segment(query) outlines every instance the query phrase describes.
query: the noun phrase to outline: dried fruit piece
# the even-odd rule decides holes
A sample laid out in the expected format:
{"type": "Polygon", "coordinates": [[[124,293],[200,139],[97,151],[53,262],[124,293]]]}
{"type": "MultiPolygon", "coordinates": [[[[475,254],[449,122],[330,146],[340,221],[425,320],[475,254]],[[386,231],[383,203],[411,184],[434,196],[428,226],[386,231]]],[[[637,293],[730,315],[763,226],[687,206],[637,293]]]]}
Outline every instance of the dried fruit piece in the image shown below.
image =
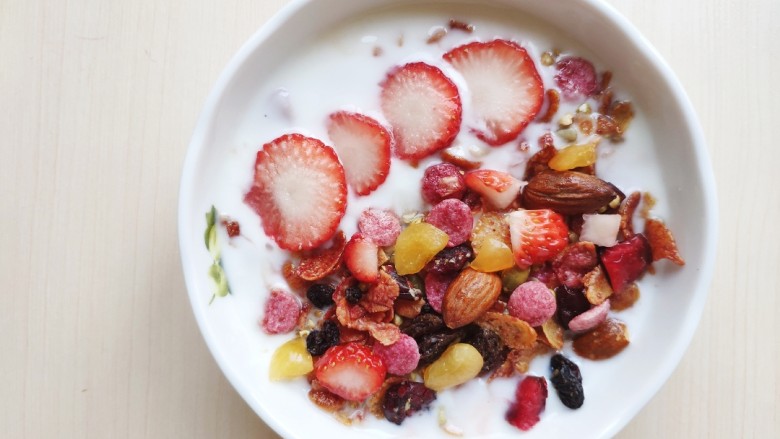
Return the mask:
{"type": "Polygon", "coordinates": [[[503,343],[499,335],[492,331],[481,327],[476,327],[467,337],[464,342],[474,346],[483,358],[483,366],[480,372],[481,375],[491,372],[501,365],[504,361],[508,352],[507,348],[503,343]]]}
{"type": "Polygon", "coordinates": [[[582,96],[586,97],[594,94],[598,88],[597,74],[592,64],[588,61],[580,57],[568,56],[557,61],[555,65],[557,72],[554,78],[556,83],[566,98],[573,99],[582,96]]]}
{"type": "Polygon", "coordinates": [[[641,234],[637,234],[611,247],[602,250],[600,257],[614,291],[618,293],[639,278],[646,270],[652,260],[651,250],[647,239],[641,234]]]}
{"type": "Polygon", "coordinates": [[[436,204],[446,199],[454,198],[459,200],[465,194],[466,188],[465,182],[462,174],[459,168],[449,163],[439,163],[426,168],[422,179],[421,188],[422,197],[427,202],[431,204],[436,204]]]}
{"type": "Polygon", "coordinates": [[[505,218],[505,214],[497,212],[484,212],[479,218],[471,233],[471,244],[474,249],[480,248],[487,239],[494,239],[500,241],[506,244],[510,244],[510,235],[509,226],[505,218]]]}
{"type": "Polygon", "coordinates": [[[582,377],[578,366],[572,361],[560,354],[556,354],[551,358],[550,363],[551,376],[550,379],[562,403],[569,408],[574,409],[580,408],[584,402],[584,391],[582,383],[582,377]]]}
{"type": "Polygon", "coordinates": [[[433,272],[426,273],[426,276],[424,282],[425,286],[426,298],[428,302],[435,311],[441,313],[442,311],[442,305],[447,289],[457,275],[453,274],[441,274],[433,272]]]}
{"type": "Polygon", "coordinates": [[[406,418],[420,411],[427,409],[436,398],[436,393],[421,383],[410,381],[404,381],[390,385],[385,394],[382,404],[383,413],[386,419],[400,426],[406,418]]]}
{"type": "Polygon", "coordinates": [[[426,335],[443,331],[445,328],[444,322],[440,316],[433,314],[420,314],[420,315],[411,320],[404,321],[401,327],[402,332],[416,339],[426,335]]]}
{"type": "Polygon", "coordinates": [[[591,306],[581,289],[574,289],[564,286],[560,286],[555,289],[555,294],[557,306],[557,312],[558,320],[564,329],[569,329],[569,322],[578,315],[590,309],[591,306]]]}
{"type": "Polygon", "coordinates": [[[583,214],[583,222],[579,238],[580,241],[587,241],[599,246],[609,247],[617,243],[617,236],[620,228],[621,220],[621,216],[617,214],[583,214]]]}
{"type": "Polygon", "coordinates": [[[329,348],[338,344],[340,340],[340,334],[338,326],[332,321],[325,321],[320,329],[311,331],[306,338],[306,349],[311,355],[318,356],[323,355],[327,350],[329,348]]]}
{"type": "Polygon", "coordinates": [[[591,142],[589,143],[572,145],[558,151],[554,157],[549,161],[548,166],[552,169],[558,171],[563,171],[570,170],[575,168],[593,165],[596,161],[596,150],[597,142],[591,142]]]}
{"type": "Polygon", "coordinates": [[[322,309],[334,304],[332,296],[335,289],[333,286],[326,284],[313,284],[308,288],[306,293],[307,297],[315,307],[322,309]]]}
{"type": "Polygon", "coordinates": [[[343,166],[347,182],[355,191],[359,195],[368,195],[385,181],[389,173],[390,167],[390,157],[392,138],[390,134],[379,122],[365,115],[343,111],[330,114],[327,127],[328,134],[343,166]]]}
{"type": "Polygon", "coordinates": [[[678,265],[682,266],[686,263],[680,255],[674,238],[671,232],[662,221],[655,219],[648,219],[645,224],[645,229],[644,233],[649,241],[653,261],[657,261],[663,259],[668,259],[678,265]]]}
{"type": "Polygon", "coordinates": [[[372,241],[378,246],[385,247],[394,245],[401,231],[401,226],[399,218],[389,210],[375,209],[371,208],[362,212],[358,220],[358,229],[363,236],[372,241]]]}
{"type": "Polygon", "coordinates": [[[423,374],[425,386],[436,391],[441,391],[465,383],[476,377],[480,372],[483,366],[483,359],[478,350],[471,345],[464,343],[457,343],[452,345],[434,362],[425,369],[423,374]]]}
{"type": "Polygon", "coordinates": [[[620,195],[614,186],[594,176],[574,171],[547,171],[536,174],[523,190],[522,198],[524,207],[531,209],[552,209],[562,214],[569,215],[578,215],[586,213],[596,213],[605,208],[620,195]]]}
{"type": "Polygon", "coordinates": [[[625,133],[634,116],[633,107],[630,101],[615,101],[610,106],[608,113],[615,121],[618,125],[621,132],[625,133]]]}
{"type": "Polygon", "coordinates": [[[551,133],[547,132],[539,138],[540,150],[530,158],[526,165],[526,171],[524,176],[524,180],[529,181],[536,175],[542,172],[549,170],[548,162],[554,157],[557,152],[557,150],[554,145],[554,140],[551,133]]]}
{"type": "Polygon", "coordinates": [[[329,412],[335,412],[341,409],[345,404],[345,400],[342,398],[323,388],[316,389],[313,387],[308,393],[309,399],[320,408],[329,412]]]}
{"type": "Polygon", "coordinates": [[[437,360],[449,346],[460,341],[464,334],[462,329],[453,331],[448,329],[441,332],[427,334],[422,336],[417,340],[420,354],[419,366],[425,366],[437,360]]]}
{"type": "Polygon", "coordinates": [[[526,322],[532,326],[540,326],[554,315],[556,310],[556,300],[553,294],[543,283],[536,281],[529,281],[522,284],[515,289],[511,295],[507,304],[509,314],[526,322]]]}
{"type": "Polygon", "coordinates": [[[526,322],[510,315],[496,312],[487,312],[476,322],[479,326],[496,332],[507,346],[513,349],[523,349],[532,346],[536,341],[537,335],[533,328],[526,322]]]}
{"type": "Polygon", "coordinates": [[[502,241],[492,238],[488,238],[482,242],[480,246],[475,249],[477,256],[469,266],[477,271],[486,272],[494,272],[504,270],[513,267],[515,263],[513,253],[510,247],[502,241]]]}
{"type": "Polygon", "coordinates": [[[418,272],[440,251],[445,248],[449,240],[449,236],[444,232],[431,224],[425,223],[413,223],[403,230],[396,241],[395,254],[395,266],[399,275],[413,274],[418,272]]]}
{"type": "Polygon", "coordinates": [[[594,269],[583,277],[583,283],[585,286],[585,295],[588,301],[593,305],[599,305],[602,303],[613,294],[612,288],[601,266],[596,266],[594,269]]]}
{"type": "Polygon", "coordinates": [[[594,329],[575,338],[572,344],[575,353],[585,358],[593,360],[601,360],[613,357],[622,351],[629,343],[627,328],[624,322],[608,318],[594,329]]]}
{"type": "Polygon", "coordinates": [[[546,98],[548,103],[547,108],[545,112],[539,119],[540,123],[541,122],[549,123],[557,112],[560,104],[560,94],[557,90],[553,89],[548,89],[545,93],[546,98]]]}
{"type": "Polygon", "coordinates": [[[488,310],[497,299],[501,291],[501,281],[497,275],[490,273],[483,273],[466,267],[449,285],[443,299],[442,308],[442,314],[446,325],[451,328],[458,328],[474,321],[488,310]]]}
{"type": "Polygon", "coordinates": [[[344,171],[335,152],[318,140],[297,134],[287,134],[269,142],[257,153],[253,185],[243,200],[260,216],[264,232],[276,242],[282,249],[294,251],[309,250],[317,247],[333,236],[346,209],[347,188],[344,171]]]}
{"type": "Polygon", "coordinates": [[[373,349],[374,354],[380,357],[383,361],[387,368],[388,373],[396,375],[405,375],[412,372],[417,368],[420,356],[418,345],[414,338],[405,334],[401,334],[399,339],[395,343],[385,346],[380,343],[374,344],[373,349]]]}
{"type": "Polygon", "coordinates": [[[570,245],[560,252],[553,261],[552,265],[553,269],[561,283],[571,288],[581,288],[583,285],[583,276],[589,272],[597,265],[599,261],[594,244],[590,242],[582,242],[582,241],[570,245]]]}
{"type": "Polygon", "coordinates": [[[415,62],[391,69],[382,85],[381,100],[382,112],[392,127],[392,131],[396,142],[394,152],[400,159],[413,160],[420,159],[449,146],[456,136],[460,128],[462,113],[461,102],[456,85],[438,68],[421,62],[415,62]]]}
{"type": "Polygon", "coordinates": [[[434,226],[448,235],[449,239],[447,246],[452,247],[459,245],[467,241],[471,234],[473,226],[473,218],[469,206],[462,201],[455,199],[446,199],[435,205],[430,211],[426,217],[426,222],[434,226]]]}
{"type": "Polygon", "coordinates": [[[428,272],[440,274],[460,272],[473,256],[473,252],[471,248],[468,244],[461,244],[461,245],[446,248],[439,252],[425,267],[428,272]]]}
{"type": "Polygon", "coordinates": [[[521,430],[526,431],[530,430],[540,419],[540,414],[544,410],[548,393],[546,380],[542,377],[526,376],[518,385],[515,396],[516,400],[510,407],[506,415],[506,418],[508,422],[521,430]]]}
{"type": "Polygon", "coordinates": [[[522,269],[528,268],[532,265],[539,264],[552,259],[568,245],[568,229],[562,216],[550,209],[532,210],[521,209],[510,213],[506,218],[509,225],[511,242],[516,264],[522,269]]]}
{"type": "Polygon", "coordinates": [[[569,329],[576,332],[580,332],[587,331],[597,326],[606,320],[610,307],[610,302],[608,299],[601,304],[592,308],[591,309],[580,314],[573,318],[569,323],[569,329]]]}
{"type": "Polygon", "coordinates": [[[349,401],[362,401],[379,389],[386,376],[386,368],[381,359],[372,353],[367,346],[355,343],[348,343],[332,347],[318,360],[315,366],[316,379],[326,388],[333,393],[349,401]]]}
{"type": "Polygon", "coordinates": [[[306,343],[302,338],[295,338],[286,342],[274,351],[270,362],[269,379],[275,381],[289,379],[305,375],[313,370],[313,361],[311,355],[307,352],[306,343]]]}
{"type": "Polygon", "coordinates": [[[296,275],[302,279],[309,281],[317,281],[333,273],[340,267],[342,260],[342,255],[346,246],[346,239],[343,232],[339,231],[335,236],[330,247],[326,249],[319,249],[310,254],[303,257],[295,271],[296,275]]]}
{"type": "Polygon", "coordinates": [[[284,291],[277,289],[273,289],[265,304],[264,311],[264,315],[261,324],[264,331],[269,334],[278,334],[290,332],[295,328],[302,308],[300,303],[296,297],[284,291]]]}

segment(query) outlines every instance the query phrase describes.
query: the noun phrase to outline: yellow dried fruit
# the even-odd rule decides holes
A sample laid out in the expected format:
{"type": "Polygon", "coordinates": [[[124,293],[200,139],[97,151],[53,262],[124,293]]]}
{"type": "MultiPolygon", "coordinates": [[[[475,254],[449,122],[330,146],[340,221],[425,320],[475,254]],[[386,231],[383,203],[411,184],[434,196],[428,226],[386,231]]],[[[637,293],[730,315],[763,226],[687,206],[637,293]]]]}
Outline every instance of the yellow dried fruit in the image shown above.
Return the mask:
{"type": "Polygon", "coordinates": [[[300,337],[288,341],[275,350],[272,356],[270,364],[269,376],[270,380],[274,381],[290,379],[305,375],[313,370],[313,362],[312,357],[306,348],[306,344],[305,339],[300,337]]]}
{"type": "Polygon", "coordinates": [[[596,153],[596,147],[599,142],[584,143],[586,144],[572,145],[558,151],[554,157],[548,162],[548,166],[553,169],[559,171],[563,171],[581,167],[589,166],[595,163],[597,158],[596,153]]]}
{"type": "Polygon", "coordinates": [[[477,376],[483,367],[483,359],[479,351],[470,344],[462,343],[456,343],[447,348],[443,354],[434,362],[425,369],[423,375],[425,386],[437,392],[449,388],[462,384],[469,381],[477,376]]]}
{"type": "Polygon", "coordinates": [[[394,257],[397,273],[401,275],[413,274],[418,272],[440,251],[445,248],[449,240],[448,234],[430,224],[421,222],[411,224],[401,232],[396,242],[394,257]]]}
{"type": "Polygon", "coordinates": [[[482,242],[480,246],[474,249],[477,256],[472,262],[470,266],[477,271],[486,272],[494,272],[510,268],[515,265],[513,253],[510,247],[503,242],[492,238],[488,238],[482,242]]]}

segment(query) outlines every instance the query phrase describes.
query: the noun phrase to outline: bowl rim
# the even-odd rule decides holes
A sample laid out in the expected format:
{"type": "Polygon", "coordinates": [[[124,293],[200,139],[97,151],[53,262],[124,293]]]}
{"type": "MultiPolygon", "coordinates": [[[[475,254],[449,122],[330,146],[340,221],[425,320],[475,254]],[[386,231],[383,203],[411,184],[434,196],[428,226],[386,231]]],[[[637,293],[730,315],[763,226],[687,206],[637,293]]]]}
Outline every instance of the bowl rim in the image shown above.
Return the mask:
{"type": "MultiPolygon", "coordinates": [[[[706,216],[702,263],[695,283],[698,287],[692,296],[690,313],[669,352],[640,387],[639,397],[601,431],[601,436],[612,437],[624,428],[661,388],[679,364],[698,327],[712,282],[716,257],[719,222],[718,213],[717,187],[703,131],[691,102],[681,83],[663,57],[630,21],[604,0],[577,0],[579,7],[588,7],[614,25],[649,61],[669,87],[684,116],[683,124],[688,130],[693,140],[692,150],[702,182],[706,216]]],[[[245,41],[223,69],[205,101],[186,151],[179,188],[178,215],[177,221],[180,256],[188,295],[198,326],[212,356],[232,386],[263,421],[277,433],[289,438],[294,434],[255,402],[248,389],[241,385],[240,377],[222,353],[212,328],[206,320],[205,307],[199,305],[200,297],[196,297],[195,266],[186,248],[189,244],[185,224],[192,220],[187,216],[192,182],[195,178],[197,160],[206,144],[205,140],[222,97],[239,70],[261,44],[293,17],[316,0],[290,0],[245,41]]],[[[512,1],[503,3],[510,8],[512,1]]]]}

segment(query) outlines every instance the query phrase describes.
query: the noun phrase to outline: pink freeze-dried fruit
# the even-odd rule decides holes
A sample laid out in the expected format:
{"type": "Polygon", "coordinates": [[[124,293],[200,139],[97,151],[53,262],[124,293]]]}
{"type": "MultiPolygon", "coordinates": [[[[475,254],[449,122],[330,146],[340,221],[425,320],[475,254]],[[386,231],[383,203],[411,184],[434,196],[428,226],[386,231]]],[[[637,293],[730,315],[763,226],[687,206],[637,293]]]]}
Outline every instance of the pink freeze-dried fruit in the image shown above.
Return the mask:
{"type": "Polygon", "coordinates": [[[594,94],[598,87],[597,75],[594,66],[588,61],[579,57],[570,56],[562,59],[557,62],[555,66],[557,70],[555,77],[555,81],[565,97],[570,98],[574,98],[580,96],[590,96],[594,94]]]}
{"type": "Polygon", "coordinates": [[[542,283],[538,281],[528,281],[518,286],[511,295],[507,304],[510,315],[525,321],[532,326],[540,326],[555,314],[556,308],[556,302],[555,297],[549,289],[542,283]]]}
{"type": "Polygon", "coordinates": [[[474,222],[471,211],[467,204],[459,200],[453,199],[446,199],[435,205],[428,214],[426,218],[426,222],[445,232],[449,236],[448,247],[454,247],[467,241],[470,237],[474,222]]]}
{"type": "Polygon", "coordinates": [[[260,325],[267,334],[277,334],[286,333],[295,329],[301,310],[301,304],[294,296],[280,289],[273,289],[268,299],[265,304],[264,316],[260,325]]]}
{"type": "Polygon", "coordinates": [[[374,354],[381,358],[387,368],[388,373],[396,375],[405,375],[414,371],[417,367],[420,359],[420,355],[417,343],[414,338],[402,333],[397,341],[391,345],[385,346],[380,343],[375,343],[373,347],[374,354]]]}
{"type": "Polygon", "coordinates": [[[443,200],[452,198],[459,199],[465,194],[466,188],[463,175],[457,167],[449,163],[440,163],[431,166],[426,169],[422,179],[421,190],[423,199],[430,204],[436,204],[443,200]]]}
{"type": "Polygon", "coordinates": [[[573,318],[569,323],[569,329],[576,332],[583,332],[594,328],[606,320],[610,307],[610,300],[608,299],[601,304],[592,308],[591,309],[580,314],[573,318]]]}
{"type": "Polygon", "coordinates": [[[450,274],[440,274],[432,272],[429,272],[424,279],[425,291],[428,302],[435,311],[441,313],[442,309],[443,298],[447,289],[458,273],[450,274]]]}
{"type": "Polygon", "coordinates": [[[530,430],[540,419],[540,414],[544,410],[548,393],[546,380],[542,377],[528,376],[518,383],[516,394],[516,401],[510,408],[506,415],[507,422],[524,431],[530,430]]]}
{"type": "Polygon", "coordinates": [[[363,236],[372,241],[378,246],[385,247],[394,245],[396,240],[401,232],[401,226],[399,218],[392,211],[370,208],[361,213],[358,223],[358,229],[363,236]]]}
{"type": "Polygon", "coordinates": [[[560,253],[555,258],[552,265],[558,279],[566,286],[572,288],[579,288],[583,287],[583,277],[598,265],[599,260],[596,252],[595,245],[591,242],[578,242],[568,246],[560,253]]]}

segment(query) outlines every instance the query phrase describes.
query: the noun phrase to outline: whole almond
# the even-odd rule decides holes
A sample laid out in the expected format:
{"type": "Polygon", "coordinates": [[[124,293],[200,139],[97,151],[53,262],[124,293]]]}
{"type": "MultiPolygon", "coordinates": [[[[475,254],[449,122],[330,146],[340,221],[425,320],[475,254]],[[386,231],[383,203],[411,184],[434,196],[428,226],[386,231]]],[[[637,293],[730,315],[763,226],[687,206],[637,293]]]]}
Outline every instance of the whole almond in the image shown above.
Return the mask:
{"type": "Polygon", "coordinates": [[[595,213],[605,208],[617,198],[621,196],[620,192],[611,184],[594,176],[574,171],[545,171],[534,176],[524,188],[522,196],[523,206],[529,209],[552,209],[560,213],[568,215],[577,215],[587,213],[595,213]]]}
{"type": "Polygon", "coordinates": [[[499,276],[493,273],[484,273],[466,267],[449,286],[445,293],[442,304],[442,315],[447,326],[453,329],[464,326],[474,321],[490,309],[497,299],[501,291],[501,281],[499,276]]]}

